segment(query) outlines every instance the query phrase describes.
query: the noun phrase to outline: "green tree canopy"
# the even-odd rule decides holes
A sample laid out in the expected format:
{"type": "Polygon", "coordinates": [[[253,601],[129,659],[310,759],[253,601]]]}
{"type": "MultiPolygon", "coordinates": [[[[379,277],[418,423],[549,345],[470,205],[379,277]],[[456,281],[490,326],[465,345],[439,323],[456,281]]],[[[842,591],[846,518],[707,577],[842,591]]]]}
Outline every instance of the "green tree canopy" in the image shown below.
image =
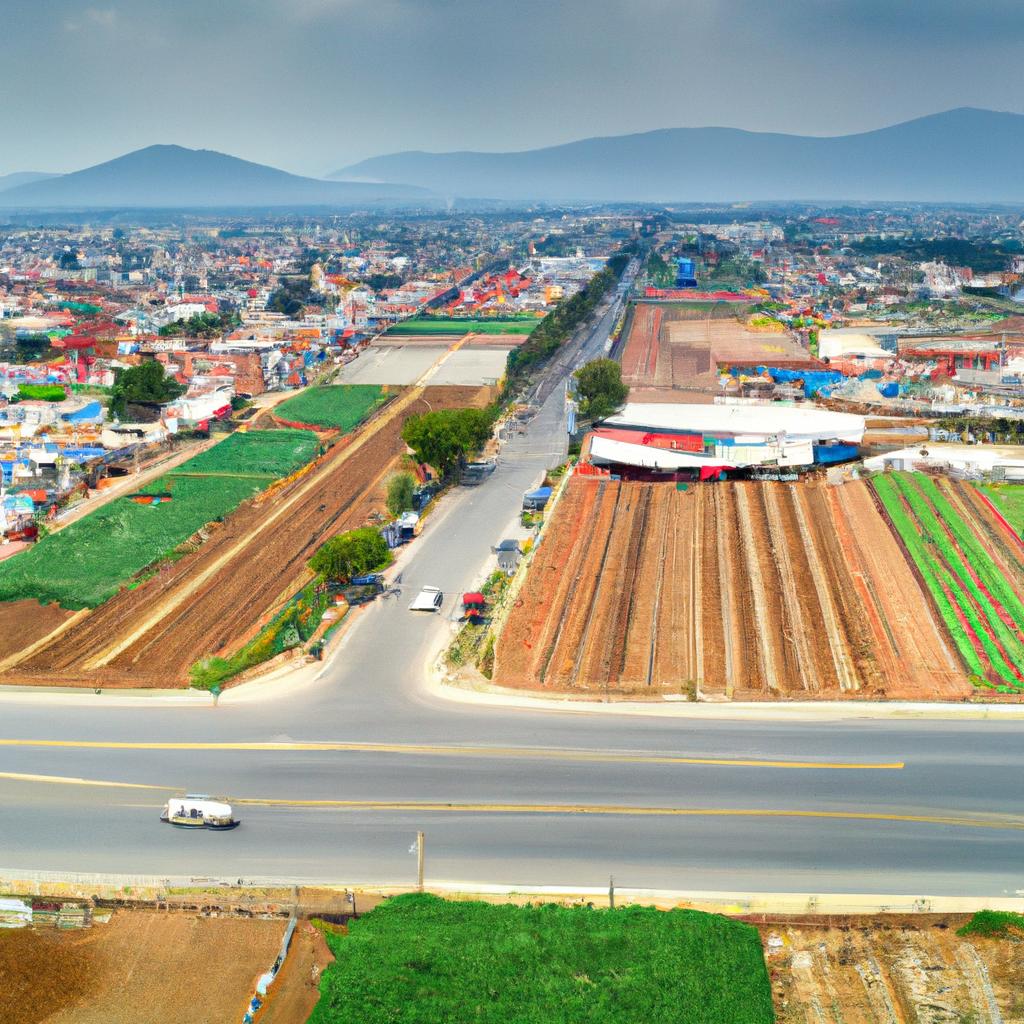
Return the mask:
{"type": "Polygon", "coordinates": [[[470,409],[433,411],[408,418],[402,428],[402,438],[413,450],[418,460],[436,468],[443,476],[447,475],[469,455],[478,452],[490,437],[494,417],[488,410],[470,409]]]}
{"type": "Polygon", "coordinates": [[[113,387],[110,409],[112,414],[122,418],[126,414],[128,403],[147,404],[162,404],[170,401],[182,394],[185,388],[172,377],[166,376],[163,364],[150,360],[137,365],[118,371],[113,387]]]}
{"type": "Polygon", "coordinates": [[[580,409],[584,415],[594,419],[602,419],[614,413],[625,402],[629,388],[622,382],[620,365],[613,359],[601,358],[587,363],[574,374],[578,392],[582,400],[580,409]]]}
{"type": "Polygon", "coordinates": [[[378,531],[372,527],[364,527],[335,536],[322,545],[310,560],[309,565],[312,570],[330,581],[345,583],[352,578],[387,566],[391,559],[387,543],[378,531]]]}
{"type": "Polygon", "coordinates": [[[390,513],[395,516],[412,509],[415,487],[415,478],[410,472],[401,472],[393,475],[388,481],[387,506],[390,513]]]}

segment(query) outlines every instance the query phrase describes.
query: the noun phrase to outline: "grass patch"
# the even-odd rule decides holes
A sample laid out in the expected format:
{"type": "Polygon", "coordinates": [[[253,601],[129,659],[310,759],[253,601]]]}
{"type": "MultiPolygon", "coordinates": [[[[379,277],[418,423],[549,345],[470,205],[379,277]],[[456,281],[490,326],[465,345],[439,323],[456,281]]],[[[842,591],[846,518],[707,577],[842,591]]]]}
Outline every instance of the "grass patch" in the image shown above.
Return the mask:
{"type": "Polygon", "coordinates": [[[441,1021],[510,1024],[767,1024],[774,1020],[770,986],[758,933],[748,925],[696,911],[628,907],[614,912],[579,907],[491,905],[479,902],[449,902],[430,895],[410,894],[390,900],[350,925],[348,936],[325,933],[336,960],[324,971],[319,1002],[309,1024],[436,1024],[441,1021]]]}
{"type": "Polygon", "coordinates": [[[958,936],[976,936],[996,938],[1006,938],[1011,937],[1024,938],[1024,915],[1015,912],[983,910],[975,913],[969,922],[957,931],[958,936]]]}
{"type": "Polygon", "coordinates": [[[394,325],[386,332],[386,336],[419,335],[460,335],[469,332],[487,334],[530,334],[540,322],[540,318],[530,316],[524,318],[502,319],[430,319],[417,317],[394,325]]]}
{"type": "Polygon", "coordinates": [[[153,506],[141,506],[121,497],[54,534],[45,537],[28,550],[0,564],[0,602],[30,598],[75,610],[99,605],[153,563],[172,556],[177,548],[206,524],[221,519],[272,482],[308,462],[316,450],[316,437],[305,430],[278,430],[235,434],[142,488],[147,493],[171,492],[173,500],[153,506]]]}
{"type": "Polygon", "coordinates": [[[1019,536],[1024,536],[1024,484],[994,484],[992,485],[976,485],[981,492],[989,499],[1019,536]]]}
{"type": "Polygon", "coordinates": [[[386,400],[384,389],[375,385],[333,385],[308,389],[279,405],[274,412],[281,420],[326,428],[336,428],[344,433],[352,430],[386,400]]]}

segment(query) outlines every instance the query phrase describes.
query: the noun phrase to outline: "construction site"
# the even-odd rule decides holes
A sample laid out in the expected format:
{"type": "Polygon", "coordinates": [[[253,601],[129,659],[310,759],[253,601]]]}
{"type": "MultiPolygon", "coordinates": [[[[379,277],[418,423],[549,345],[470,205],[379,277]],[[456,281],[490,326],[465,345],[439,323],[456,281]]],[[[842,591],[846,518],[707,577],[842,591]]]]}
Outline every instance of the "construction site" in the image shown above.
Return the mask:
{"type": "Polygon", "coordinates": [[[314,576],[306,564],[319,545],[333,534],[364,525],[384,507],[386,478],[407,450],[400,434],[405,418],[428,410],[486,405],[491,388],[432,386],[406,389],[356,430],[342,438],[316,460],[245,502],[221,523],[209,522],[182,557],[161,564],[159,570],[97,607],[72,613],[26,601],[0,604],[0,634],[8,638],[0,650],[0,667],[5,683],[97,687],[171,687],[187,685],[190,666],[203,657],[232,652],[253,637],[276,609],[314,576]]]}
{"type": "Polygon", "coordinates": [[[817,481],[795,484],[747,481],[694,485],[631,482],[574,475],[554,510],[495,648],[494,682],[500,686],[600,694],[674,694],[705,700],[880,698],[965,700],[973,689],[921,585],[867,485],[856,481],[834,488],[817,481]]]}
{"type": "Polygon", "coordinates": [[[957,930],[966,923],[964,917],[935,915],[893,917],[854,917],[782,919],[760,926],[771,981],[777,1024],[1007,1024],[1024,1020],[1024,947],[1015,933],[998,936],[959,935],[957,930]]]}

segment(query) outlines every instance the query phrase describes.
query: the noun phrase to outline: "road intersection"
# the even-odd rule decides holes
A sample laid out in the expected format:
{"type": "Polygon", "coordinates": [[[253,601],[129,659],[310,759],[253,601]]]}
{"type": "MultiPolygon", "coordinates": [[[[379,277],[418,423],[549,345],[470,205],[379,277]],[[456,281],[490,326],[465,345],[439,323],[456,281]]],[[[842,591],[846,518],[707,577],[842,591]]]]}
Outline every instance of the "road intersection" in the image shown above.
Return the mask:
{"type": "MultiPolygon", "coordinates": [[[[404,600],[379,602],[362,612],[319,677],[293,690],[277,686],[259,700],[223,698],[218,706],[153,700],[122,704],[107,693],[61,703],[17,695],[0,703],[0,870],[37,869],[402,884],[415,876],[409,838],[422,828],[428,836],[427,878],[496,884],[595,886],[613,874],[620,885],[668,889],[1012,896],[1024,889],[1024,796],[1024,722],[833,718],[731,720],[710,705],[705,716],[589,714],[579,707],[498,707],[446,700],[426,683],[428,667],[451,633],[455,596],[478,582],[490,547],[516,519],[520,497],[565,450],[563,393],[555,387],[524,434],[507,443],[495,473],[479,487],[461,489],[444,500],[401,569],[404,596],[432,583],[447,593],[441,616],[416,616],[404,600]],[[156,816],[168,790],[222,792],[238,802],[245,826],[232,834],[183,833],[161,826],[156,816]]],[[[600,352],[616,315],[613,307],[584,340],[578,360],[600,352]]]]}

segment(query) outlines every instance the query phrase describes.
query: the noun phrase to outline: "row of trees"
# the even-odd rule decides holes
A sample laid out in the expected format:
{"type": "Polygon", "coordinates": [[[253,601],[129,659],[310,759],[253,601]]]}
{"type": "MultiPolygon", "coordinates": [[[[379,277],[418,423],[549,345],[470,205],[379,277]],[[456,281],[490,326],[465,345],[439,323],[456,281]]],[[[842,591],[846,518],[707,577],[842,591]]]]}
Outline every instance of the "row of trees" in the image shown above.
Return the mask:
{"type": "Polygon", "coordinates": [[[560,304],[544,318],[525,343],[511,352],[508,359],[506,377],[506,393],[510,393],[520,385],[529,373],[547,361],[568,338],[584,323],[605,293],[614,287],[636,249],[635,244],[631,244],[609,259],[603,270],[592,278],[585,288],[560,304]]]}

